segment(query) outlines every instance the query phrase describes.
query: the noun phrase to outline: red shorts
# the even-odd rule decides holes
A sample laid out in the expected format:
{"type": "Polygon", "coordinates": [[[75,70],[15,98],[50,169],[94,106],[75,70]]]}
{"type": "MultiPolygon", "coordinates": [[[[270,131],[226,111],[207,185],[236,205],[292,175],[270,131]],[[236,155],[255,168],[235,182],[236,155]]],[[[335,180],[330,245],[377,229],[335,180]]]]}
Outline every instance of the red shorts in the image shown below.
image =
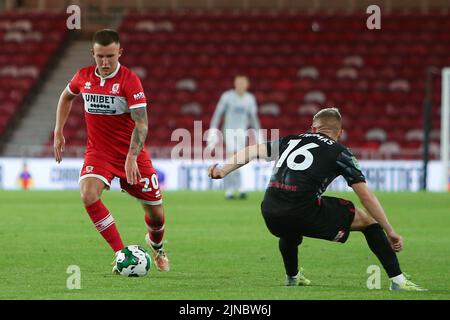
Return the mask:
{"type": "Polygon", "coordinates": [[[140,181],[134,185],[130,185],[127,181],[124,166],[123,164],[116,164],[110,160],[109,162],[91,155],[88,155],[85,159],[80,175],[79,181],[89,177],[97,178],[104,182],[109,189],[111,182],[114,177],[118,177],[120,180],[120,187],[125,191],[142,202],[151,205],[157,205],[162,203],[162,195],[159,186],[157,174],[150,160],[138,162],[138,166],[141,177],[140,181]]]}

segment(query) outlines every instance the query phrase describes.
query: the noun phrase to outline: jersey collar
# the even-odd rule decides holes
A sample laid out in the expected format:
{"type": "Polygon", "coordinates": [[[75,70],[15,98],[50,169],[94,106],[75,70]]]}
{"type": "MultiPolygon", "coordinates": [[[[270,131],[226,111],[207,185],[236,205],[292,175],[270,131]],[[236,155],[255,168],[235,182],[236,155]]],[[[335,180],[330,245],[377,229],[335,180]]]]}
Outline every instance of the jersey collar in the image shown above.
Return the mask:
{"type": "Polygon", "coordinates": [[[98,67],[95,68],[95,75],[101,79],[101,86],[104,85],[105,80],[108,79],[115,77],[119,70],[121,66],[119,62],[114,72],[109,75],[105,77],[102,77],[98,71],[98,67]]]}
{"type": "Polygon", "coordinates": [[[237,90],[233,89],[234,92],[236,96],[240,97],[238,98],[243,98],[247,95],[247,91],[242,94],[244,95],[240,95],[237,90]]]}
{"type": "Polygon", "coordinates": [[[333,141],[338,142],[326,134],[321,132],[317,132],[317,134],[319,134],[333,141]]]}

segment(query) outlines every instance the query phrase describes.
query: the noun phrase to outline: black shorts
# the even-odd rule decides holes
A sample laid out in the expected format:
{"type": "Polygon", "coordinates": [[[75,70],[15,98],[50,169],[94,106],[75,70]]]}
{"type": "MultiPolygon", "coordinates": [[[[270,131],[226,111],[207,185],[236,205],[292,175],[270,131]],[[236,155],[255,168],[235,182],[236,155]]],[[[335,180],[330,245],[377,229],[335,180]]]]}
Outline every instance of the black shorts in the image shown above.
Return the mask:
{"type": "Polygon", "coordinates": [[[295,212],[276,213],[270,212],[262,212],[266,224],[270,232],[277,237],[295,239],[303,236],[344,243],[348,239],[350,231],[350,227],[354,219],[355,211],[354,204],[350,201],[339,198],[324,196],[315,205],[309,206],[309,210],[299,210],[295,212]]]}

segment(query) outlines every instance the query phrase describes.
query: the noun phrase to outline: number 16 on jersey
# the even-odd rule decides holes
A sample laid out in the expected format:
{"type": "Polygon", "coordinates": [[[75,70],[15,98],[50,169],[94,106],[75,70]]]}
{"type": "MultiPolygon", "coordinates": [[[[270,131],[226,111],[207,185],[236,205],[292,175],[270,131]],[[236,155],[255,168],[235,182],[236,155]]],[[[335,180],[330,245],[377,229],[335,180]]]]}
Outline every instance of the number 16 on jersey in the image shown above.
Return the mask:
{"type": "Polygon", "coordinates": [[[293,139],[295,140],[290,140],[288,144],[288,148],[282,153],[277,163],[276,162],[276,167],[281,167],[283,163],[287,160],[287,165],[290,169],[298,171],[305,170],[309,168],[312,164],[314,160],[314,155],[308,150],[319,147],[319,145],[315,143],[309,143],[293,151],[297,145],[301,142],[301,139],[293,139]],[[294,162],[298,155],[304,157],[303,161],[299,162],[294,162]]]}

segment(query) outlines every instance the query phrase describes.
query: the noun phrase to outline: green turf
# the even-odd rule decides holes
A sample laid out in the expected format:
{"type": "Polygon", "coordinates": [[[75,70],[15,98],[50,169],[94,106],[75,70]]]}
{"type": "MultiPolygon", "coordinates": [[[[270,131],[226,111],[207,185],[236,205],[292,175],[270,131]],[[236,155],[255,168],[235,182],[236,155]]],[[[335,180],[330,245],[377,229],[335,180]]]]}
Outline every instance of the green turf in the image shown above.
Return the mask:
{"type": "MultiPolygon", "coordinates": [[[[305,239],[301,247],[300,260],[306,275],[314,282],[311,287],[287,288],[283,286],[284,272],[275,237],[268,232],[259,211],[262,193],[251,193],[246,201],[224,201],[222,192],[165,192],[167,248],[172,268],[169,273],[158,273],[153,265],[149,276],[142,278],[127,278],[110,275],[113,253],[94,228],[80,202],[78,192],[48,192],[0,191],[0,244],[1,248],[0,271],[0,299],[306,299],[450,299],[450,277],[448,270],[450,263],[450,194],[412,193],[383,193],[378,195],[387,210],[390,221],[404,238],[405,248],[399,255],[402,268],[419,284],[431,290],[424,293],[389,292],[387,277],[382,270],[382,290],[367,290],[367,266],[379,263],[369,250],[362,234],[354,232],[345,245],[314,239],[305,239]],[[78,265],[81,271],[81,290],[69,290],[66,286],[69,265],[78,265]]],[[[116,192],[105,192],[103,200],[114,216],[125,243],[145,245],[144,240],[145,227],[141,208],[135,200],[124,194],[116,192]]],[[[354,200],[353,195],[344,195],[354,200]]]]}

